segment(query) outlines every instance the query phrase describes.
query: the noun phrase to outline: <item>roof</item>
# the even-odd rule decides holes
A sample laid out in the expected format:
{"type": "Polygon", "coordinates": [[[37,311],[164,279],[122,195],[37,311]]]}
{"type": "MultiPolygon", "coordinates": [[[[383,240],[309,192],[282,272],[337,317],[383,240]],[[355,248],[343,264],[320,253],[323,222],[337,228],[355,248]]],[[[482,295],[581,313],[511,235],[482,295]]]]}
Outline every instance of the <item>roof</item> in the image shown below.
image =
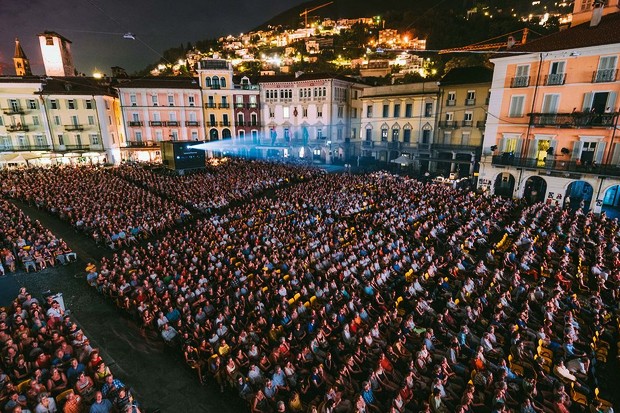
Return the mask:
{"type": "Polygon", "coordinates": [[[43,80],[42,90],[35,93],[43,95],[106,95],[115,96],[116,94],[113,88],[111,88],[107,79],[96,79],[92,77],[48,77],[43,80]]]}
{"type": "Polygon", "coordinates": [[[15,49],[14,58],[18,58],[27,59],[27,58],[20,43],[18,39],[16,37],[15,42],[15,49]]]}
{"type": "Polygon", "coordinates": [[[493,75],[493,70],[483,66],[476,66],[472,67],[467,67],[455,68],[451,70],[441,78],[440,85],[457,85],[462,84],[491,83],[493,75]]]}
{"type": "Polygon", "coordinates": [[[44,80],[39,76],[0,76],[0,83],[40,83],[44,80]]]}
{"type": "Polygon", "coordinates": [[[56,32],[52,31],[47,31],[47,30],[43,32],[38,34],[37,36],[54,36],[58,37],[64,41],[69,43],[73,43],[70,40],[56,32]]]}
{"type": "Polygon", "coordinates": [[[325,73],[303,73],[299,76],[291,75],[286,75],[264,76],[259,77],[258,82],[261,83],[284,82],[297,82],[301,81],[322,80],[332,79],[336,80],[340,80],[353,83],[364,84],[364,83],[356,79],[342,75],[325,73]]]}
{"type": "Polygon", "coordinates": [[[167,77],[164,76],[160,77],[144,77],[138,78],[118,79],[118,88],[149,88],[172,89],[200,89],[199,83],[197,78],[182,76],[167,77]]]}
{"type": "Polygon", "coordinates": [[[596,27],[590,27],[589,21],[562,31],[534,40],[521,46],[515,46],[510,51],[511,53],[518,52],[537,52],[563,50],[582,48],[620,43],[620,12],[615,12],[602,17],[601,22],[596,27]]]}

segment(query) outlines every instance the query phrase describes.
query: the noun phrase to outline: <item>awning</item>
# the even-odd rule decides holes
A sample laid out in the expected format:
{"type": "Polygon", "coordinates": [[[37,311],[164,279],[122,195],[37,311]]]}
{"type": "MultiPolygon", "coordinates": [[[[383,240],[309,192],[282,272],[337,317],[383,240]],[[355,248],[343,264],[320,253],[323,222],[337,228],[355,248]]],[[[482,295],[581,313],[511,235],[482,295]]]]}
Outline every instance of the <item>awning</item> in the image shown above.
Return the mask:
{"type": "Polygon", "coordinates": [[[409,165],[413,163],[414,163],[414,161],[408,157],[402,155],[394,159],[390,162],[403,165],[409,165]]]}

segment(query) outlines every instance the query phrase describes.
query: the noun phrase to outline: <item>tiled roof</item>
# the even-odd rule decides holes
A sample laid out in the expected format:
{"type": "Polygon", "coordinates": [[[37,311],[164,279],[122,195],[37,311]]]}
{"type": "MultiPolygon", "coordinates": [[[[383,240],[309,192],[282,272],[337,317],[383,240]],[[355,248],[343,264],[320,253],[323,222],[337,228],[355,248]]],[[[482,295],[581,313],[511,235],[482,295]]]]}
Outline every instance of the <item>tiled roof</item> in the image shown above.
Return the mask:
{"type": "Polygon", "coordinates": [[[116,92],[110,86],[109,82],[105,79],[96,79],[92,77],[48,77],[43,80],[43,86],[41,91],[36,93],[39,94],[46,95],[50,94],[71,95],[106,95],[115,96],[116,92]]]}
{"type": "Polygon", "coordinates": [[[474,67],[470,67],[454,68],[441,78],[440,84],[444,85],[473,84],[478,83],[491,83],[493,74],[493,70],[489,68],[481,66],[474,67]]]}
{"type": "Polygon", "coordinates": [[[169,77],[163,76],[161,77],[150,77],[117,79],[118,83],[115,87],[122,88],[151,88],[174,89],[200,89],[199,83],[197,78],[185,76],[179,76],[169,77]]]}
{"type": "Polygon", "coordinates": [[[259,83],[284,82],[307,81],[315,80],[332,79],[340,80],[355,83],[363,84],[362,82],[356,79],[349,77],[341,75],[325,73],[304,73],[298,76],[292,75],[261,76],[258,80],[259,83]]]}
{"type": "Polygon", "coordinates": [[[517,46],[511,49],[511,52],[537,52],[573,49],[613,44],[620,44],[620,12],[615,12],[602,17],[601,22],[595,27],[590,27],[589,21],[562,31],[532,41],[522,46],[517,46]]]}

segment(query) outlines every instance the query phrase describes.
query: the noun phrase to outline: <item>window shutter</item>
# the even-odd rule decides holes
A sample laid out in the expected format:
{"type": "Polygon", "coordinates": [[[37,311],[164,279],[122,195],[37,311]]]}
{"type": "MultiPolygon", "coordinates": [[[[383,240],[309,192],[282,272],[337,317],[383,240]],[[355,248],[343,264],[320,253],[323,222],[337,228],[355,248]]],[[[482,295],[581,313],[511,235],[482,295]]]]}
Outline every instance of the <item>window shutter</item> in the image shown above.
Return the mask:
{"type": "Polygon", "coordinates": [[[573,145],[572,161],[573,160],[575,160],[580,159],[583,145],[583,142],[579,141],[575,141],[573,145]]]}
{"type": "Polygon", "coordinates": [[[498,144],[499,151],[500,153],[505,152],[506,142],[506,138],[503,138],[503,137],[499,139],[498,144]]]}
{"type": "Polygon", "coordinates": [[[589,92],[584,94],[584,97],[582,109],[583,112],[589,112],[592,104],[593,94],[594,93],[589,92]]]}
{"type": "Polygon", "coordinates": [[[605,110],[607,110],[607,108],[610,108],[611,112],[615,112],[615,108],[617,92],[609,92],[605,110]]]}
{"type": "Polygon", "coordinates": [[[521,153],[523,146],[523,139],[521,138],[517,138],[517,141],[515,151],[515,157],[521,157],[521,153]]]}
{"type": "Polygon", "coordinates": [[[536,158],[538,153],[538,148],[539,140],[537,139],[533,139],[529,141],[528,152],[525,157],[532,159],[532,158],[536,158]]]}
{"type": "Polygon", "coordinates": [[[603,156],[605,151],[606,143],[607,142],[598,142],[596,146],[596,150],[594,159],[596,163],[600,165],[603,161],[603,156]]]}
{"type": "Polygon", "coordinates": [[[558,140],[556,139],[551,139],[550,142],[550,147],[554,148],[553,149],[553,154],[557,156],[558,154],[558,140]]]}

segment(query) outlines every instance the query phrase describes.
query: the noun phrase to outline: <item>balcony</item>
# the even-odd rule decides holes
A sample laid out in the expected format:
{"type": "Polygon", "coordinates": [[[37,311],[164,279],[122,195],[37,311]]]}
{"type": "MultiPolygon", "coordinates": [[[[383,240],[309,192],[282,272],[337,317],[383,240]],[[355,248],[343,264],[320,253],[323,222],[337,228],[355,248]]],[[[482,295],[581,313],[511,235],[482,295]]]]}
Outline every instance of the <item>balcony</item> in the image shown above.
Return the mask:
{"type": "Polygon", "coordinates": [[[210,109],[218,108],[216,107],[218,106],[214,103],[206,103],[205,106],[205,108],[210,109]]]}
{"type": "Polygon", "coordinates": [[[601,114],[597,113],[578,112],[572,113],[533,113],[529,114],[531,124],[538,127],[578,128],[605,128],[612,127],[617,123],[619,112],[601,114]]]}
{"type": "Polygon", "coordinates": [[[131,148],[145,148],[158,147],[160,143],[153,141],[126,141],[126,147],[131,148]]]}
{"type": "Polygon", "coordinates": [[[90,145],[55,145],[54,148],[55,151],[63,152],[72,151],[86,151],[90,150],[90,145]]]}
{"type": "Polygon", "coordinates": [[[180,126],[180,122],[178,121],[167,121],[166,124],[166,126],[172,127],[176,127],[180,126]]]}
{"type": "Polygon", "coordinates": [[[239,126],[237,127],[241,126],[242,127],[247,125],[248,123],[241,121],[242,122],[237,121],[236,123],[235,121],[235,126],[239,126]]]}
{"type": "Polygon", "coordinates": [[[485,129],[486,121],[477,121],[476,123],[476,127],[479,129],[483,130],[485,129]]]}
{"type": "Polygon", "coordinates": [[[64,125],[65,131],[82,131],[84,130],[84,126],[80,124],[71,124],[69,125],[64,125]]]}
{"type": "Polygon", "coordinates": [[[453,120],[447,120],[445,121],[441,121],[439,122],[439,126],[440,128],[453,129],[458,128],[458,122],[453,120]]]}
{"type": "Polygon", "coordinates": [[[164,122],[160,121],[149,121],[149,126],[154,127],[162,127],[164,126],[164,122]]]}
{"type": "Polygon", "coordinates": [[[14,124],[12,125],[6,125],[6,128],[8,132],[25,132],[29,131],[29,127],[26,125],[18,124],[14,124]]]}
{"type": "Polygon", "coordinates": [[[238,102],[234,104],[234,108],[238,109],[242,109],[245,108],[245,104],[241,102],[238,102]]]}
{"type": "Polygon", "coordinates": [[[592,83],[614,82],[617,78],[618,69],[605,69],[603,70],[598,70],[593,72],[592,83]]]}
{"type": "Polygon", "coordinates": [[[530,83],[530,77],[528,76],[516,76],[518,77],[513,77],[511,80],[511,88],[515,88],[528,87],[530,83]]]}
{"type": "Polygon", "coordinates": [[[185,121],[185,126],[188,127],[196,127],[200,126],[200,122],[198,121],[185,121]]]}
{"type": "Polygon", "coordinates": [[[142,127],[144,123],[145,122],[139,121],[129,121],[128,124],[128,126],[133,127],[142,127]]]}
{"type": "Polygon", "coordinates": [[[446,101],[446,106],[456,106],[456,100],[452,99],[450,99],[446,101]]]}
{"type": "Polygon", "coordinates": [[[206,126],[213,127],[217,127],[218,125],[218,123],[214,121],[212,122],[208,122],[207,121],[206,126]]]}
{"type": "Polygon", "coordinates": [[[51,151],[52,147],[49,145],[31,145],[27,144],[19,145],[5,145],[0,143],[0,152],[8,151],[51,151]]]}
{"type": "Polygon", "coordinates": [[[441,143],[432,144],[432,150],[443,151],[466,152],[476,152],[481,150],[480,146],[473,145],[457,144],[441,143]]]}
{"type": "Polygon", "coordinates": [[[473,106],[475,105],[476,99],[474,98],[470,99],[466,99],[465,101],[465,105],[468,106],[473,106]]]}
{"type": "Polygon", "coordinates": [[[464,127],[473,127],[474,122],[472,121],[474,120],[465,120],[461,121],[461,126],[464,127]]]}
{"type": "Polygon", "coordinates": [[[505,154],[492,156],[492,165],[503,166],[511,166],[521,168],[526,168],[539,169],[551,171],[557,171],[561,173],[582,173],[604,176],[620,176],[620,166],[612,164],[590,165],[585,165],[580,161],[551,160],[543,161],[533,158],[521,158],[510,156],[505,154]]]}
{"type": "Polygon", "coordinates": [[[256,108],[258,107],[258,103],[249,103],[245,106],[249,109],[256,108]]]}
{"type": "Polygon", "coordinates": [[[565,73],[557,73],[559,74],[554,74],[546,75],[545,78],[545,85],[547,86],[564,85],[565,81],[566,75],[565,73]]]}
{"type": "Polygon", "coordinates": [[[388,142],[388,149],[395,150],[396,150],[400,149],[401,145],[401,142],[397,141],[390,141],[392,142],[388,142]]]}
{"type": "Polygon", "coordinates": [[[230,127],[231,125],[232,124],[228,121],[221,121],[220,123],[219,121],[219,126],[222,127],[230,127]]]}
{"type": "Polygon", "coordinates": [[[2,110],[5,115],[10,115],[8,116],[15,115],[21,115],[25,114],[25,110],[20,107],[11,107],[9,108],[3,108],[2,110]]]}
{"type": "Polygon", "coordinates": [[[234,89],[243,90],[259,90],[259,86],[258,85],[244,84],[235,84],[234,87],[234,89]]]}
{"type": "Polygon", "coordinates": [[[228,103],[220,103],[219,105],[218,103],[218,108],[223,109],[225,109],[230,108],[230,104],[228,103]]]}
{"type": "Polygon", "coordinates": [[[370,149],[368,148],[373,148],[374,146],[373,144],[374,142],[370,140],[365,140],[363,141],[362,142],[362,147],[365,148],[370,149]]]}

